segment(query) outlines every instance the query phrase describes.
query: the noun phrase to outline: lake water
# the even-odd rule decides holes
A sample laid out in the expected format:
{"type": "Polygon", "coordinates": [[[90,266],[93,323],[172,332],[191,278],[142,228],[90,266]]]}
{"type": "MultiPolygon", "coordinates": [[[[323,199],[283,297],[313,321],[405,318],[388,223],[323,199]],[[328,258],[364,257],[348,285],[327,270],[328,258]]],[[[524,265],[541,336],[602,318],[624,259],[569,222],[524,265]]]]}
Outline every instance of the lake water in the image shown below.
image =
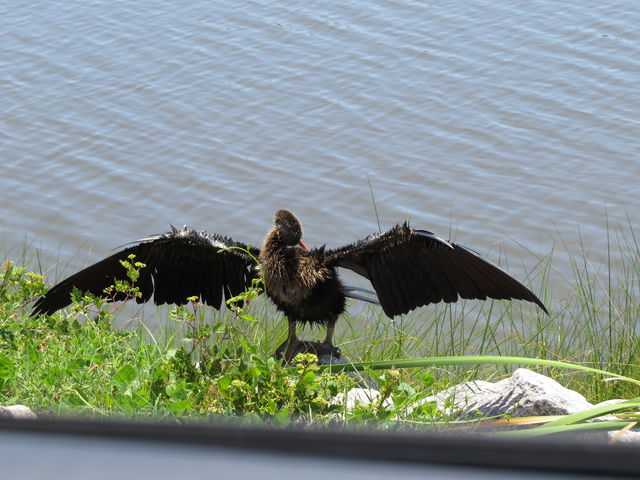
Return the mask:
{"type": "MultiPolygon", "coordinates": [[[[496,261],[502,249],[508,254],[510,272],[519,278],[563,240],[572,248],[579,237],[595,256],[606,249],[606,224],[639,224],[640,130],[640,5],[637,1],[584,0],[524,2],[515,0],[467,2],[350,0],[345,2],[199,1],[188,2],[72,0],[0,1],[0,147],[0,229],[6,255],[17,258],[25,244],[40,249],[43,269],[63,276],[110,253],[116,246],[184,223],[257,245],[269,227],[274,210],[285,207],[294,210],[304,222],[306,244],[339,246],[378,230],[375,207],[383,230],[408,217],[412,224],[451,237],[496,261]]],[[[560,253],[552,286],[560,286],[568,268],[560,253]]]]}

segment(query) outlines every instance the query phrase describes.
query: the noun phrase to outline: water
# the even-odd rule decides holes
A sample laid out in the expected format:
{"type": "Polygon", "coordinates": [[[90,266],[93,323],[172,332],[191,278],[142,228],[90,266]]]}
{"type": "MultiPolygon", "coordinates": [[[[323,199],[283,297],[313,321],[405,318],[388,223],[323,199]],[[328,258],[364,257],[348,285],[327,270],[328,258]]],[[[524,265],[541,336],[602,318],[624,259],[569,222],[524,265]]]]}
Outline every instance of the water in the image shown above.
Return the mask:
{"type": "MultiPolygon", "coordinates": [[[[46,270],[59,260],[63,275],[107,255],[118,245],[186,223],[257,245],[269,227],[274,210],[285,207],[294,210],[304,222],[306,244],[339,246],[378,230],[371,190],[382,229],[408,217],[412,224],[451,237],[496,261],[502,247],[510,257],[509,270],[519,279],[562,238],[571,245],[579,236],[594,254],[606,250],[605,222],[639,224],[638,199],[640,116],[640,7],[633,1],[522,2],[511,0],[485,2],[352,1],[344,2],[194,1],[190,2],[53,0],[0,2],[0,149],[0,229],[8,256],[16,256],[26,242],[40,249],[46,270]]],[[[558,286],[567,267],[561,261],[551,285],[558,286]]]]}

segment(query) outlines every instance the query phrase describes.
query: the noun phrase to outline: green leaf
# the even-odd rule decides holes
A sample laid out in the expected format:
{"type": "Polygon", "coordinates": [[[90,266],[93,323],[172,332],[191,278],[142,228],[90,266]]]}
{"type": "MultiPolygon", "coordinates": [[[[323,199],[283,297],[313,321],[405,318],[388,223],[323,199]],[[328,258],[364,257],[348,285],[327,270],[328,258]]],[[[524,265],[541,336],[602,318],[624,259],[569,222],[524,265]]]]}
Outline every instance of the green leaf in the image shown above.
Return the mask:
{"type": "Polygon", "coordinates": [[[165,355],[164,353],[164,357],[166,360],[170,360],[176,357],[177,351],[178,350],[174,348],[166,351],[165,355]]]}
{"type": "Polygon", "coordinates": [[[174,400],[181,400],[186,398],[187,394],[186,383],[185,379],[181,379],[172,381],[167,387],[166,390],[167,395],[174,400]]]}
{"type": "Polygon", "coordinates": [[[173,414],[178,415],[178,416],[184,414],[185,411],[189,410],[192,406],[191,402],[187,400],[179,400],[177,401],[168,401],[168,405],[171,410],[173,414]]]}
{"type": "Polygon", "coordinates": [[[5,380],[9,379],[13,377],[15,373],[15,368],[13,364],[9,358],[5,356],[0,357],[0,379],[5,380]]]}
{"type": "Polygon", "coordinates": [[[134,367],[129,364],[127,364],[120,368],[113,378],[113,383],[121,387],[126,387],[135,379],[137,375],[134,367]]]}
{"type": "Polygon", "coordinates": [[[565,416],[557,420],[548,423],[538,428],[545,428],[555,426],[571,425],[601,416],[612,414],[616,412],[628,410],[637,410],[640,406],[640,397],[626,401],[609,405],[605,405],[588,410],[565,416]]]}
{"type": "Polygon", "coordinates": [[[530,438],[554,434],[563,434],[583,432],[605,431],[620,430],[628,425],[630,421],[603,421],[599,422],[584,423],[572,425],[567,425],[543,426],[528,430],[515,430],[500,432],[496,432],[490,435],[500,438],[530,438]]]}

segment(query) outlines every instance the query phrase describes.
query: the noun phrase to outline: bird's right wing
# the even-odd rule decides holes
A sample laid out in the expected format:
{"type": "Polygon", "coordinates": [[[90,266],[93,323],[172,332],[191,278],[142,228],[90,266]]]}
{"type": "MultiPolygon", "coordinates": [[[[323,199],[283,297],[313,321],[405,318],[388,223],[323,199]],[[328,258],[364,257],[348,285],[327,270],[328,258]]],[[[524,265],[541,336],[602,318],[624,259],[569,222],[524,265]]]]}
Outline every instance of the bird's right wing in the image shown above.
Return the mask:
{"type": "Polygon", "coordinates": [[[145,264],[135,285],[143,295],[136,299],[138,303],[146,302],[153,296],[155,304],[185,304],[188,297],[197,296],[205,303],[219,309],[223,298],[228,299],[241,293],[250,285],[257,272],[255,263],[251,257],[257,257],[259,250],[255,248],[250,249],[251,256],[242,250],[248,247],[223,236],[183,228],[177,229],[172,227],[171,231],[165,234],[149,237],[86,268],[53,286],[34,306],[34,314],[50,314],[68,305],[71,301],[70,296],[74,288],[102,297],[115,300],[124,299],[117,296],[113,298],[105,295],[104,290],[118,280],[128,280],[126,271],[120,262],[133,253],[136,261],[145,264]]]}
{"type": "Polygon", "coordinates": [[[428,231],[412,229],[406,224],[396,226],[384,233],[372,235],[351,245],[325,252],[325,260],[328,265],[348,268],[370,280],[377,294],[384,311],[390,317],[407,312],[419,306],[442,301],[455,302],[459,297],[473,299],[521,299],[535,303],[546,312],[546,308],[535,294],[499,267],[483,259],[478,255],[465,247],[443,239],[428,231]]]}

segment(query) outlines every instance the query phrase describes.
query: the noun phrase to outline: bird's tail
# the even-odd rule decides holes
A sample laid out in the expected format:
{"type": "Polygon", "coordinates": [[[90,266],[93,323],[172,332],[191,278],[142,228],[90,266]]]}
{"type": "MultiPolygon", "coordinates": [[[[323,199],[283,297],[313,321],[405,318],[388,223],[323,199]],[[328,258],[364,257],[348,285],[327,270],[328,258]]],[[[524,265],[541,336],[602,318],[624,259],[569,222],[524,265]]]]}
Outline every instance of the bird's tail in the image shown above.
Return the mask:
{"type": "Polygon", "coordinates": [[[344,292],[346,297],[370,303],[377,305],[380,305],[375,292],[373,291],[353,286],[344,286],[344,292]],[[358,294],[353,292],[360,292],[368,294],[373,296],[373,298],[358,294]]]}

